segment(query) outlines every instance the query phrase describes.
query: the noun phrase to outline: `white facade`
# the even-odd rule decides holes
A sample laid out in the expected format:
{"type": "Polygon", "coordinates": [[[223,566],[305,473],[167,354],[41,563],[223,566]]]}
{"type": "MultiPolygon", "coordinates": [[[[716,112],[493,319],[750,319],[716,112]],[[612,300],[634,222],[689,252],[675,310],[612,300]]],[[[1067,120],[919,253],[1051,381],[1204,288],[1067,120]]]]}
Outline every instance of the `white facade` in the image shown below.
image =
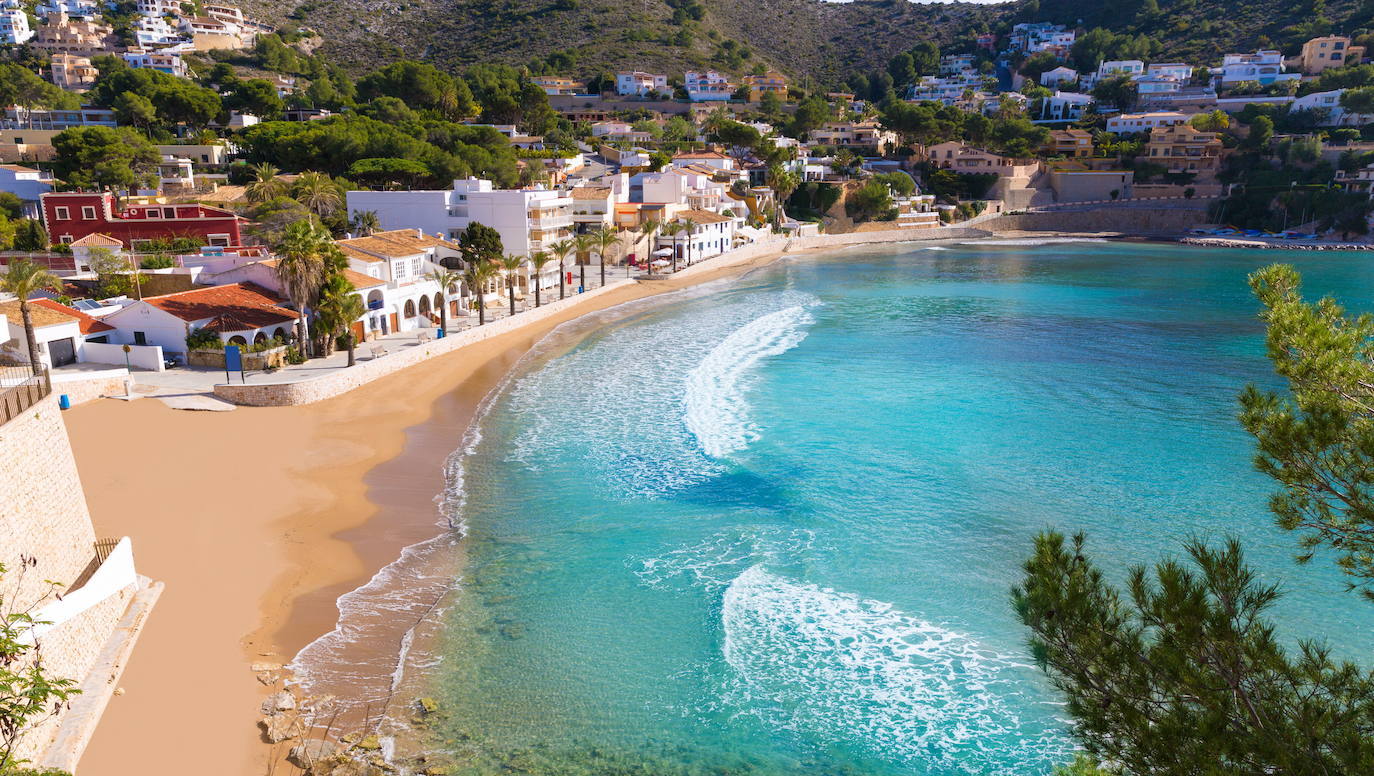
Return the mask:
{"type": "Polygon", "coordinates": [[[659,251],[666,250],[676,253],[679,263],[692,262],[721,254],[731,249],[735,240],[736,226],[734,219],[710,213],[689,210],[682,213],[675,220],[690,225],[690,231],[671,236],[659,234],[656,241],[659,251]]]}
{"type": "Polygon", "coordinates": [[[660,74],[653,74],[640,71],[619,72],[616,77],[616,93],[623,96],[646,96],[652,92],[669,95],[671,91],[668,86],[668,79],[666,75],[660,74]]]}
{"type": "Polygon", "coordinates": [[[0,7],[0,44],[22,44],[33,38],[35,33],[30,27],[28,17],[22,5],[16,0],[6,0],[0,7]]]}
{"type": "Polygon", "coordinates": [[[1108,118],[1106,127],[1109,132],[1120,133],[1127,133],[1148,132],[1157,127],[1164,127],[1182,124],[1187,122],[1192,116],[1181,112],[1154,112],[1148,113],[1122,114],[1108,118]]]}
{"type": "Polygon", "coordinates": [[[698,72],[690,71],[684,74],[684,84],[690,100],[695,101],[729,100],[736,87],[729,81],[727,77],[715,71],[698,72]]]}
{"type": "Polygon", "coordinates": [[[1265,85],[1281,81],[1301,79],[1301,73],[1289,73],[1285,71],[1284,58],[1279,51],[1263,50],[1252,54],[1229,54],[1224,57],[1218,80],[1223,87],[1247,81],[1253,81],[1265,85]]]}
{"type": "Polygon", "coordinates": [[[419,228],[428,234],[455,241],[470,223],[478,222],[498,230],[506,253],[524,255],[547,249],[550,243],[571,235],[573,200],[562,192],[540,189],[495,190],[490,181],[471,178],[455,181],[451,190],[405,191],[352,191],[347,193],[348,212],[376,211],[383,229],[419,228]]]}
{"type": "Polygon", "coordinates": [[[1040,84],[1048,88],[1053,88],[1066,83],[1071,83],[1077,80],[1079,76],[1078,72],[1071,68],[1065,66],[1061,66],[1049,71],[1042,73],[1039,79],[1040,84]]]}
{"type": "Polygon", "coordinates": [[[1349,113],[1340,105],[1340,98],[1345,89],[1338,89],[1329,91],[1312,93],[1295,99],[1290,105],[1290,111],[1307,110],[1325,112],[1325,119],[1321,122],[1321,126],[1358,126],[1370,121],[1371,117],[1366,115],[1349,113]]]}
{"type": "Polygon", "coordinates": [[[34,218],[39,217],[39,202],[42,194],[52,191],[55,182],[48,173],[19,165],[7,164],[0,164],[0,191],[14,194],[22,201],[26,217],[34,218]]]}
{"type": "Polygon", "coordinates": [[[1046,122],[1061,122],[1076,121],[1080,119],[1087,108],[1094,103],[1094,98],[1090,95],[1081,93],[1056,91],[1051,97],[1042,98],[1036,120],[1046,122]]]}

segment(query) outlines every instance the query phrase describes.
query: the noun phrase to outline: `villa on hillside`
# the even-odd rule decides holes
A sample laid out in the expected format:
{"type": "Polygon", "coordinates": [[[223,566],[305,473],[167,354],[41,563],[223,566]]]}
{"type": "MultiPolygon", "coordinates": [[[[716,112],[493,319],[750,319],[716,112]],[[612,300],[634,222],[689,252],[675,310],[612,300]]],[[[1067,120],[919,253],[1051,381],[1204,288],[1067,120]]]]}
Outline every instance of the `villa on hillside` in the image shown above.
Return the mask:
{"type": "Polygon", "coordinates": [[[100,233],[119,240],[128,248],[136,249],[146,242],[163,238],[184,237],[198,238],[208,245],[224,246],[239,245],[241,241],[240,226],[244,219],[227,210],[196,204],[133,205],[117,211],[113,194],[106,192],[49,192],[40,196],[44,225],[51,238],[56,242],[67,244],[94,233],[100,233]]]}
{"type": "Polygon", "coordinates": [[[925,158],[939,168],[963,174],[994,174],[1000,177],[1021,178],[1031,178],[1038,169],[1038,163],[1034,160],[1019,160],[1003,156],[970,146],[958,141],[950,141],[925,148],[925,158]]]}
{"type": "Polygon", "coordinates": [[[1200,131],[1186,123],[1152,129],[1145,150],[1145,157],[1151,162],[1164,165],[1169,173],[1193,173],[1201,180],[1210,180],[1215,177],[1222,156],[1223,144],[1217,133],[1200,131]]]}

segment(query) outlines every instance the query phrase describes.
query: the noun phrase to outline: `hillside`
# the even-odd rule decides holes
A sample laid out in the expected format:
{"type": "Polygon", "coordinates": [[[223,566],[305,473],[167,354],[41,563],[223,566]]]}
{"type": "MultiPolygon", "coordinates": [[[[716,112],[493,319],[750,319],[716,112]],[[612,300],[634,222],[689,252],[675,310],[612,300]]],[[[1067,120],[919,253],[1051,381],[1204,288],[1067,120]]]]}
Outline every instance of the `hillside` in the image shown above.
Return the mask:
{"type": "Polygon", "coordinates": [[[1352,32],[1374,22],[1374,2],[1357,0],[1028,0],[1002,5],[922,4],[891,0],[832,3],[815,0],[630,0],[626,3],[609,0],[310,0],[294,5],[295,0],[245,0],[245,7],[271,22],[300,24],[317,30],[325,37],[324,53],[359,71],[400,58],[423,59],[451,71],[476,62],[527,64],[555,57],[553,70],[584,77],[631,67],[676,73],[695,67],[715,67],[738,73],[763,64],[834,86],[850,74],[883,66],[892,55],[926,39],[944,46],[967,41],[970,31],[1005,30],[1016,21],[1033,20],[1106,27],[1122,34],[1146,34],[1160,42],[1156,58],[1209,62],[1224,52],[1266,46],[1290,47],[1293,42],[1330,29],[1352,32]]]}

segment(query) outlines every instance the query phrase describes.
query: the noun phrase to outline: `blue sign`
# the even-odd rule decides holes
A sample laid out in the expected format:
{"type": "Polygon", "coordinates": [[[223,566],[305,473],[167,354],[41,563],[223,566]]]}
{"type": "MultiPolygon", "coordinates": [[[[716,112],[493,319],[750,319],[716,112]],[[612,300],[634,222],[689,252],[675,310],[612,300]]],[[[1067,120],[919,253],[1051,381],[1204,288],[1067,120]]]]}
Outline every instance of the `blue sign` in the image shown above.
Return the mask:
{"type": "Polygon", "coordinates": [[[227,345],[224,349],[226,371],[242,371],[243,369],[240,347],[233,345],[227,345]]]}

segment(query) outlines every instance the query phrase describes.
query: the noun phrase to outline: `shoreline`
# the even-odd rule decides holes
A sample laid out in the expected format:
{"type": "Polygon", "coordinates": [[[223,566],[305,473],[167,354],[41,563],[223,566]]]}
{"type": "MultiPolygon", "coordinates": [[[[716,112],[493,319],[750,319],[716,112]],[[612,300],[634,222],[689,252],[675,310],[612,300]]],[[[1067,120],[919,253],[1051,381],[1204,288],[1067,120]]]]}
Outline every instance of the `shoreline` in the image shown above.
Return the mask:
{"type": "Polygon", "coordinates": [[[335,628],[338,597],[362,586],[409,547],[439,534],[436,499],[444,490],[443,463],[459,444],[480,404],[524,354],[562,323],[630,302],[749,272],[782,258],[784,242],[774,251],[678,277],[626,285],[553,315],[436,357],[419,369],[405,369],[328,400],[294,407],[241,407],[232,413],[187,413],[150,400],[93,402],[68,411],[67,423],[98,531],[103,535],[131,535],[140,565],[168,586],[121,683],[126,692],[112,701],[81,764],[83,776],[122,776],[132,764],[151,772],[174,772],[191,767],[206,776],[264,774],[287,747],[266,744],[257,727],[259,703],[273,689],[257,680],[253,664],[286,664],[311,641],[335,628]]]}

